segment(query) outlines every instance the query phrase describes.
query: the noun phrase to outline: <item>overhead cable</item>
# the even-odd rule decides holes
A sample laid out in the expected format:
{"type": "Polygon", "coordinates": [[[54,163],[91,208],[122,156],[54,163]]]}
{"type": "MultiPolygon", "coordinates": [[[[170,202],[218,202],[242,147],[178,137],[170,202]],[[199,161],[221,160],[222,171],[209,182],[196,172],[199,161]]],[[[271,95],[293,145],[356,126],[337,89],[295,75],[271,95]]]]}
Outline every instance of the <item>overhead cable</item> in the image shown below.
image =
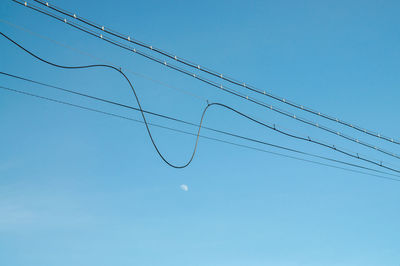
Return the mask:
{"type": "MultiPolygon", "coordinates": [[[[400,179],[366,172],[324,163],[312,160],[302,158],[285,154],[275,152],[246,145],[232,142],[212,137],[202,135],[198,135],[194,133],[174,128],[168,127],[154,123],[149,122],[148,125],[176,132],[203,138],[219,142],[228,144],[239,147],[243,147],[249,149],[263,152],[279,156],[307,162],[328,167],[339,169],[371,176],[389,180],[393,181],[400,182],[400,179]]],[[[97,109],[80,105],[65,101],[58,100],[53,98],[46,97],[31,93],[6,87],[0,85],[0,88],[4,90],[33,97],[39,99],[48,101],[68,106],[77,108],[82,110],[89,111],[122,119],[130,121],[144,124],[144,122],[136,119],[109,112],[104,111],[97,109]]],[[[331,160],[335,162],[359,168],[393,176],[399,176],[392,174],[388,173],[374,169],[354,164],[352,164],[334,159],[330,159],[325,157],[321,157],[322,159],[331,160]]],[[[306,155],[314,156],[313,155],[306,153],[304,153],[306,155]]],[[[296,151],[292,149],[288,149],[288,151],[296,151]]],[[[304,154],[300,151],[297,153],[304,154]]],[[[315,157],[319,157],[318,155],[315,157]]]]}
{"type": "Polygon", "coordinates": [[[182,68],[140,51],[140,50],[128,46],[112,39],[102,34],[99,34],[88,28],[61,17],[36,6],[30,4],[28,5],[26,1],[22,3],[16,0],[11,0],[13,1],[26,6],[34,10],[49,16],[65,23],[79,30],[103,40],[124,49],[135,53],[160,64],[196,79],[221,90],[241,98],[278,113],[296,120],[303,123],[307,124],[335,135],[361,145],[395,158],[400,159],[400,155],[377,146],[358,139],[328,127],[301,117],[292,113],[261,101],[237,91],[196,74],[190,72],[182,68]]]}
{"type": "MultiPolygon", "coordinates": [[[[109,61],[109,59],[104,57],[100,57],[91,53],[87,51],[82,50],[60,41],[54,39],[50,37],[26,28],[20,25],[17,25],[9,21],[0,18],[0,22],[4,23],[10,26],[47,41],[48,41],[61,47],[72,51],[81,55],[83,55],[96,60],[105,61],[103,62],[114,66],[132,74],[146,79],[158,84],[178,91],[189,96],[192,96],[204,102],[204,103],[208,101],[208,99],[204,98],[185,89],[177,87],[172,85],[156,79],[147,75],[142,74],[125,67],[122,67],[119,65],[109,61]]],[[[370,157],[368,158],[373,159],[376,161],[382,161],[379,159],[374,158],[361,154],[359,154],[365,157],[370,157]]],[[[348,149],[341,147],[337,147],[345,151],[348,149]]],[[[279,128],[287,130],[281,126],[275,125],[279,128]]],[[[45,84],[47,85],[41,84],[42,85],[51,87],[51,85],[45,84]]],[[[322,142],[322,140],[314,139],[322,142]]],[[[197,127],[197,124],[192,124],[197,127]]],[[[204,130],[207,128],[203,126],[204,130]]],[[[350,152],[354,152],[349,150],[348,150],[350,152]]]]}
{"type": "Polygon", "coordinates": [[[312,109],[303,105],[294,102],[282,97],[273,94],[265,90],[262,90],[245,82],[237,80],[226,75],[199,64],[195,63],[154,46],[138,40],[126,34],[122,34],[104,25],[89,20],[75,13],[68,11],[42,0],[34,0],[34,1],[62,14],[79,21],[85,24],[128,42],[133,43],[167,57],[185,65],[193,68],[228,82],[260,94],[274,99],[278,101],[289,105],[296,108],[338,123],[374,137],[388,141],[396,144],[400,144],[400,140],[392,138],[354,124],[355,123],[350,123],[338,118],[312,109]]]}
{"type": "MultiPolygon", "coordinates": [[[[71,94],[76,95],[100,102],[121,107],[127,109],[135,111],[140,111],[140,109],[135,107],[118,102],[113,101],[91,95],[57,86],[23,77],[16,75],[4,72],[0,72],[0,74],[16,79],[22,80],[31,83],[71,94]]],[[[297,150],[275,144],[270,143],[252,138],[236,134],[229,132],[208,127],[203,125],[202,128],[208,130],[233,137],[252,142],[265,145],[272,147],[277,148],[310,156],[335,162],[338,162],[353,166],[355,165],[349,163],[334,159],[297,150]]],[[[144,113],[159,117],[176,122],[182,123],[188,125],[198,128],[200,126],[197,124],[192,122],[186,121],[182,119],[142,109],[144,113]]],[[[366,168],[369,170],[371,168],[366,168]]]]}
{"type": "MultiPolygon", "coordinates": [[[[27,53],[40,61],[50,65],[56,67],[64,69],[74,69],[95,68],[102,67],[114,70],[121,74],[128,83],[134,95],[144,121],[146,126],[147,132],[154,147],[162,160],[170,166],[176,168],[185,168],[192,162],[197,148],[198,140],[197,136],[196,141],[191,158],[185,164],[181,165],[175,165],[169,162],[162,154],[155,143],[147,124],[145,116],[139,100],[135,90],[130,81],[124,73],[119,69],[113,66],[109,65],[99,64],[95,65],[77,66],[65,66],[53,63],[42,58],[29,51],[6,35],[4,33],[0,32],[1,35],[18,47],[27,53]]],[[[277,132],[281,134],[292,138],[301,140],[313,143],[333,150],[357,159],[361,160],[377,165],[381,167],[395,172],[400,173],[400,170],[389,167],[385,165],[381,162],[377,162],[361,157],[358,153],[354,155],[338,148],[334,145],[330,145],[313,140],[309,137],[306,138],[289,133],[276,128],[275,125],[269,125],[251,117],[233,108],[221,103],[209,103],[203,110],[199,125],[198,134],[200,134],[203,119],[209,107],[214,106],[218,106],[231,111],[260,125],[268,128],[277,132]]]]}

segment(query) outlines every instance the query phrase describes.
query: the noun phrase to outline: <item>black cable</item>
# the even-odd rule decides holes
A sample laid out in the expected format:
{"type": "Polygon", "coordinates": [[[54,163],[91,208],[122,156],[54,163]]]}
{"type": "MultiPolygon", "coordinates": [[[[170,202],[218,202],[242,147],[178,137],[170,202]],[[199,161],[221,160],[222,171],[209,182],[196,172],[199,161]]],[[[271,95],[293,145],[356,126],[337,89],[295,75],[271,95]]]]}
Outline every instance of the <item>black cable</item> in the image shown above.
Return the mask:
{"type": "MultiPolygon", "coordinates": [[[[61,47],[66,48],[72,51],[89,57],[96,60],[105,60],[105,63],[112,65],[118,68],[123,69],[116,64],[110,62],[104,58],[100,58],[86,51],[79,50],[59,41],[54,40],[47,36],[43,36],[43,35],[33,31],[25,28],[21,26],[16,25],[6,20],[0,19],[0,21],[8,25],[23,31],[32,35],[53,43],[61,47]]],[[[186,94],[204,101],[204,102],[208,101],[206,99],[194,94],[190,93],[186,91],[183,92],[183,89],[179,89],[168,84],[166,84],[160,81],[150,77],[128,69],[124,68],[125,71],[128,71],[133,74],[147,79],[167,87],[174,89],[186,94]]],[[[28,81],[45,86],[51,87],[55,87],[55,86],[35,81],[29,80],[24,81],[28,81]]],[[[16,76],[13,78],[19,78],[23,80],[26,78],[16,76]]],[[[202,129],[209,129],[203,125],[202,129]]],[[[197,124],[192,123],[192,125],[198,127],[197,124]]],[[[7,74],[3,72],[2,74],[7,74]]]]}
{"type": "MultiPolygon", "coordinates": [[[[111,62],[109,58],[106,59],[105,56],[102,57],[87,51],[73,47],[59,40],[56,40],[48,36],[46,36],[41,33],[36,32],[31,29],[27,29],[27,28],[20,25],[17,25],[7,20],[0,18],[0,22],[31,35],[42,39],[56,45],[74,52],[75,53],[85,56],[100,62],[115,66],[116,67],[122,69],[122,67],[115,62],[111,62]]],[[[207,99],[193,92],[188,89],[180,88],[174,85],[169,84],[164,81],[161,81],[155,78],[139,72],[123,67],[124,71],[134,75],[153,82],[163,86],[169,89],[171,89],[183,94],[194,98],[204,103],[207,102],[207,99]]]]}
{"type": "MultiPolygon", "coordinates": [[[[198,137],[197,137],[192,155],[188,161],[188,162],[182,165],[175,165],[171,163],[162,155],[154,141],[149,128],[143,111],[138,97],[134,88],[130,81],[124,73],[119,69],[113,66],[104,64],[97,64],[81,66],[65,66],[56,64],[46,60],[36,55],[29,51],[0,31],[1,35],[26,52],[35,58],[45,63],[59,68],[68,69],[78,69],[93,68],[102,67],[112,69],[116,71],[122,75],[128,83],[134,95],[138,105],[149,136],[152,143],[154,147],[158,154],[165,163],[174,168],[184,168],[188,166],[192,161],[196,152],[198,143],[198,137]]],[[[204,116],[210,104],[204,109],[201,118],[198,133],[199,135],[204,116]]]]}
{"type": "MultiPolygon", "coordinates": [[[[185,168],[190,164],[194,157],[197,147],[199,138],[197,137],[192,155],[188,162],[184,164],[179,166],[172,164],[165,159],[159,150],[153,139],[150,131],[148,127],[146,119],[135,90],[130,81],[122,71],[114,66],[102,64],[98,64],[82,66],[65,66],[56,64],[48,61],[34,54],[26,49],[3,33],[0,32],[1,35],[27,53],[39,60],[50,65],[61,68],[66,69],[79,69],[99,67],[103,67],[107,68],[112,69],[120,73],[127,81],[130,86],[133,93],[137,102],[148,133],[154,147],[159,155],[165,163],[174,168],[185,168]]],[[[210,103],[204,108],[199,125],[198,134],[199,136],[202,124],[205,114],[209,107],[214,106],[219,106],[229,110],[258,124],[273,130],[284,135],[297,139],[306,141],[311,142],[316,144],[339,152],[349,156],[355,158],[368,162],[381,167],[395,172],[400,173],[400,170],[395,169],[384,165],[380,162],[378,163],[371,160],[354,155],[333,146],[328,145],[321,142],[302,137],[288,133],[284,131],[280,130],[273,126],[268,125],[249,116],[233,108],[221,103],[210,103]]]]}
{"type": "MultiPolygon", "coordinates": [[[[289,155],[270,151],[246,145],[236,143],[207,136],[199,135],[199,137],[211,140],[236,146],[263,152],[279,156],[324,166],[343,170],[362,174],[376,177],[389,180],[394,181],[400,182],[400,179],[364,172],[348,168],[341,167],[316,161],[310,160],[289,155]]],[[[83,110],[89,111],[123,119],[130,121],[144,124],[144,122],[139,120],[124,116],[113,113],[107,112],[101,110],[79,105],[64,101],[58,100],[51,98],[38,95],[6,87],[0,85],[0,88],[8,91],[25,95],[48,101],[73,107],[83,110]]],[[[164,126],[154,123],[148,123],[149,125],[180,133],[186,134],[188,135],[197,136],[197,134],[174,128],[164,126]]],[[[393,176],[399,176],[396,175],[357,165],[355,165],[333,159],[332,161],[345,164],[356,167],[376,172],[393,176]]],[[[286,150],[292,151],[292,149],[288,149],[286,150]]],[[[300,154],[304,152],[299,151],[300,154]]],[[[314,156],[319,157],[318,154],[314,156]]],[[[308,155],[310,154],[304,153],[308,155]]]]}
{"type": "Polygon", "coordinates": [[[364,133],[396,144],[400,144],[400,142],[391,138],[361,127],[323,113],[316,111],[312,109],[285,99],[285,98],[280,97],[259,89],[253,86],[226,76],[213,70],[172,54],[173,53],[168,52],[132,38],[129,36],[110,29],[99,24],[67,11],[41,0],[34,0],[34,1],[43,5],[64,15],[68,16],[97,29],[128,42],[133,43],[140,46],[160,54],[183,64],[228,82],[252,91],[269,97],[278,101],[289,105],[296,108],[338,123],[364,133]]]}
{"type": "MultiPolygon", "coordinates": [[[[380,173],[387,174],[400,177],[399,175],[391,174],[370,168],[347,162],[327,157],[305,152],[290,148],[247,137],[239,135],[233,133],[212,128],[204,126],[201,127],[208,130],[226,135],[244,140],[276,148],[282,149],[288,151],[321,159],[327,160],[332,162],[339,163],[380,173]]],[[[120,103],[101,98],[94,96],[71,90],[45,83],[37,81],[27,78],[3,72],[0,72],[1,75],[5,75],[13,78],[36,84],[61,91],[76,95],[98,101],[136,111],[141,111],[138,108],[120,103]]],[[[149,111],[143,109],[143,112],[151,115],[156,116],[173,121],[196,127],[200,125],[173,117],[149,111]]],[[[13,91],[23,93],[20,91],[14,90],[7,88],[13,91]]]]}
{"type": "Polygon", "coordinates": [[[213,81],[190,72],[180,67],[172,65],[172,64],[128,46],[105,36],[103,34],[99,34],[88,28],[69,21],[33,5],[28,5],[26,1],[22,3],[16,0],[11,0],[17,3],[24,5],[34,10],[63,22],[79,30],[101,39],[126,50],[133,52],[153,61],[184,74],[194,78],[202,82],[217,88],[221,90],[271,110],[306,124],[315,127],[358,144],[380,152],[393,157],[400,159],[400,155],[394,153],[390,151],[387,151],[379,147],[360,140],[327,127],[298,116],[287,111],[273,106],[243,94],[213,81]]]}

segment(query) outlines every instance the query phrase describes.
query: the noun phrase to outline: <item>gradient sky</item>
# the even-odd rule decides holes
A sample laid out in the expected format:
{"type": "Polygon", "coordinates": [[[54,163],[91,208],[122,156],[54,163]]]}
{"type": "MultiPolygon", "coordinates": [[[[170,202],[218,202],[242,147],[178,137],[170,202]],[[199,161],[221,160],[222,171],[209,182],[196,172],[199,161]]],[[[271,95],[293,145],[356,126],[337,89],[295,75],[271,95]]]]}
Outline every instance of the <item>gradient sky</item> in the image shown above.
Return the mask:
{"type": "MultiPolygon", "coordinates": [[[[80,110],[0,90],[0,265],[58,266],[155,265],[171,266],[204,265],[289,265],[361,265],[400,266],[400,183],[290,159],[202,139],[195,159],[188,168],[180,170],[170,168],[157,156],[143,125],[80,110]]],[[[398,120],[400,89],[400,22],[398,1],[70,1],[56,1],[54,4],[141,40],[302,104],[394,137],[400,136],[398,120]]],[[[0,19],[7,21],[121,65],[133,82],[144,108],[195,122],[199,120],[205,101],[166,87],[134,74],[138,72],[195,94],[212,102],[223,102],[257,118],[338,145],[396,165],[398,161],[248,103],[77,31],[68,26],[7,0],[0,3],[0,19]]],[[[0,42],[0,70],[133,105],[135,100],[126,82],[117,74],[105,69],[77,70],[60,70],[39,62],[1,37],[0,42]]],[[[225,110],[215,108],[207,114],[205,125],[356,163],[362,163],[329,150],[278,135],[225,110]]],[[[0,30],[38,55],[56,63],[70,65],[103,63],[74,52],[0,21],[0,30]]],[[[152,127],[155,139],[164,155],[174,163],[180,164],[189,159],[195,138],[152,127]]],[[[140,119],[139,114],[93,102],[0,75],[0,85],[90,106],[140,119]]],[[[358,133],[300,112],[266,98],[268,102],[397,152],[399,147],[358,133]]],[[[195,132],[194,128],[148,116],[150,121],[195,132]]],[[[205,135],[247,144],[231,138],[204,131],[205,135]]],[[[249,144],[255,147],[278,151],[270,148],[249,144]]]]}

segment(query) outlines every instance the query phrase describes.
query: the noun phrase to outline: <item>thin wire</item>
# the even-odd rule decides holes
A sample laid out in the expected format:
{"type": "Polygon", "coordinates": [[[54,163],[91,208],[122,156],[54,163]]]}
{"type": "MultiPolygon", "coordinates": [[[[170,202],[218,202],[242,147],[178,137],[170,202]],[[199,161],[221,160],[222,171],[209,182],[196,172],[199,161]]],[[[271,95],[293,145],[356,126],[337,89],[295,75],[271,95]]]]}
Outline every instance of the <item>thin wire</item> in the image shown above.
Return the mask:
{"type": "MultiPolygon", "coordinates": [[[[59,46],[70,50],[76,53],[87,56],[87,57],[105,62],[121,69],[122,71],[122,67],[114,63],[107,60],[103,57],[103,58],[96,56],[88,52],[71,46],[62,42],[53,39],[47,36],[43,35],[21,26],[10,22],[6,20],[0,19],[0,23],[1,22],[15,28],[37,37],[38,37],[44,40],[49,41],[59,46]]],[[[185,89],[179,88],[158,80],[151,77],[134,71],[130,69],[124,68],[124,70],[130,73],[135,75],[149,80],[153,82],[164,86],[171,89],[177,90],[177,91],[187,95],[198,99],[201,101],[207,102],[209,100],[196,94],[192,93],[185,89]]],[[[360,153],[360,155],[363,155],[364,157],[368,157],[377,161],[381,161],[381,160],[360,153]]],[[[343,147],[337,146],[337,148],[354,153],[354,152],[343,147]]],[[[275,126],[288,132],[288,129],[276,124],[275,126]]],[[[313,139],[317,141],[322,142],[322,140],[315,138],[313,139]]],[[[198,127],[197,123],[195,126],[198,127]]],[[[207,128],[203,126],[204,129],[207,128]]]]}
{"type": "MultiPolygon", "coordinates": [[[[123,76],[130,86],[133,93],[137,102],[143,119],[145,123],[148,134],[153,145],[159,155],[165,163],[174,168],[184,168],[188,166],[192,161],[196,152],[199,138],[197,137],[191,158],[189,159],[187,163],[179,166],[171,163],[162,155],[154,141],[147,123],[144,113],[137,95],[135,90],[130,81],[124,73],[119,69],[115,67],[110,65],[100,64],[81,66],[65,66],[56,64],[48,61],[38,56],[26,49],[3,33],[0,32],[1,35],[27,53],[40,61],[58,68],[69,69],[74,69],[93,68],[102,67],[115,70],[123,76]]],[[[297,139],[314,143],[318,145],[323,146],[349,156],[355,158],[374,164],[381,167],[395,172],[400,173],[400,170],[395,169],[382,164],[382,162],[378,163],[368,159],[362,158],[359,154],[355,155],[349,153],[337,148],[338,147],[328,145],[320,142],[292,134],[286,132],[278,129],[274,126],[269,125],[251,117],[233,108],[221,103],[209,103],[204,109],[201,117],[199,125],[198,134],[200,134],[202,123],[205,115],[208,109],[212,106],[217,106],[222,107],[231,111],[258,124],[268,128],[286,136],[297,139]]]]}
{"type": "MultiPolygon", "coordinates": [[[[313,157],[330,161],[364,169],[381,173],[388,174],[388,173],[366,167],[323,156],[313,154],[282,146],[239,135],[233,133],[212,128],[204,126],[201,127],[204,129],[219,133],[233,137],[252,142],[265,145],[272,147],[281,149],[313,157]]],[[[109,100],[90,95],[56,86],[23,77],[3,72],[0,72],[0,74],[13,78],[21,80],[50,88],[72,94],[91,99],[97,101],[117,106],[136,111],[141,111],[138,108],[109,100]]],[[[200,126],[197,124],[173,117],[145,110],[143,112],[151,115],[156,116],[173,121],[196,127],[196,128],[200,126]]],[[[395,176],[400,177],[399,175],[393,174],[389,174],[395,176]]]]}
{"type": "MultiPolygon", "coordinates": [[[[186,163],[182,165],[175,165],[169,162],[162,154],[159,150],[152,136],[149,128],[143,111],[138,97],[134,88],[130,81],[124,73],[119,69],[113,66],[104,64],[97,64],[81,66],[65,66],[56,64],[48,61],[36,55],[29,51],[0,31],[1,35],[14,44],[27,53],[39,60],[45,63],[59,68],[71,70],[69,69],[76,69],[95,68],[102,67],[114,70],[121,74],[125,79],[128,83],[131,89],[134,94],[136,101],[138,105],[144,122],[146,126],[147,132],[154,147],[160,157],[165,163],[174,168],[184,168],[188,166],[192,161],[196,152],[199,138],[197,136],[196,140],[192,155],[186,163]]],[[[200,133],[201,127],[203,120],[204,116],[210,105],[207,105],[202,114],[198,131],[198,135],[200,133]]]]}
{"type": "Polygon", "coordinates": [[[338,123],[356,130],[369,135],[375,137],[400,145],[400,141],[390,137],[385,136],[375,132],[334,117],[320,112],[288,100],[282,97],[274,95],[264,90],[261,90],[245,82],[236,80],[211,69],[177,56],[171,53],[155,47],[144,42],[135,39],[125,34],[118,33],[118,32],[102,25],[88,20],[71,12],[67,11],[41,0],[34,0],[34,1],[50,8],[51,9],[82,22],[90,26],[123,40],[140,46],[160,54],[183,64],[228,82],[252,91],[266,96],[296,108],[338,123]]]}
{"type": "MultiPolygon", "coordinates": [[[[104,62],[120,69],[123,67],[121,66],[108,60],[103,57],[96,56],[88,52],[71,46],[67,44],[53,39],[49,37],[31,30],[3,19],[0,19],[0,23],[1,22],[15,28],[25,32],[29,34],[51,42],[59,46],[70,50],[76,53],[87,56],[87,57],[104,62]]],[[[132,70],[125,67],[123,68],[125,72],[128,72],[139,77],[143,78],[158,84],[177,91],[181,93],[194,98],[203,102],[207,102],[208,99],[205,98],[186,89],[176,87],[163,81],[161,81],[149,76],[132,70]]]]}
{"type": "Polygon", "coordinates": [[[353,142],[364,146],[395,158],[400,159],[400,155],[383,149],[375,145],[373,145],[355,138],[317,123],[298,116],[285,110],[273,106],[265,103],[247,95],[246,95],[210,80],[195,74],[155,57],[123,44],[110,38],[108,38],[102,34],[98,34],[91,30],[75,23],[62,18],[57,15],[53,14],[33,5],[28,5],[27,2],[21,3],[16,0],[11,0],[17,3],[24,5],[34,10],[54,18],[67,24],[79,30],[101,39],[119,47],[135,53],[160,64],[184,74],[185,74],[198,80],[226,92],[271,110],[306,124],[313,126],[330,133],[346,139],[353,142]]]}
{"type": "MultiPolygon", "coordinates": [[[[195,134],[190,132],[174,128],[164,126],[154,123],[149,122],[148,125],[154,126],[160,128],[176,132],[199,137],[239,147],[243,147],[249,149],[263,152],[271,154],[278,156],[289,158],[297,160],[311,163],[324,166],[343,170],[380,178],[392,181],[400,182],[400,179],[379,175],[360,171],[348,168],[346,168],[320,162],[280,153],[275,152],[246,145],[232,142],[202,135],[195,134]]],[[[30,93],[6,87],[0,85],[1,89],[16,93],[17,93],[60,104],[80,109],[114,117],[119,118],[130,121],[144,124],[144,122],[139,120],[124,116],[113,113],[100,110],[59,100],[30,93]]],[[[397,176],[392,174],[361,166],[357,165],[349,164],[352,166],[362,168],[368,170],[390,175],[397,176]]],[[[348,164],[345,162],[337,161],[334,159],[332,160],[341,163],[348,164]]],[[[290,151],[293,149],[287,149],[290,151]]]]}

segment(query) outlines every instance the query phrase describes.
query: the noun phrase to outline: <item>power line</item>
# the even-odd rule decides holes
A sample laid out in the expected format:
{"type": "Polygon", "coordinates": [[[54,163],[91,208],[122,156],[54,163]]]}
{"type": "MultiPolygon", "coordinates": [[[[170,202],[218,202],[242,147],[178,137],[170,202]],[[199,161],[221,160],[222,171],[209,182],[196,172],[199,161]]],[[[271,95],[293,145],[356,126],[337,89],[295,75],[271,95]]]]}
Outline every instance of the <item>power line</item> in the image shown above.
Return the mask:
{"type": "Polygon", "coordinates": [[[158,48],[141,41],[135,39],[126,34],[122,34],[103,25],[89,20],[71,12],[67,11],[45,1],[39,0],[34,0],[34,1],[71,18],[73,18],[97,29],[128,42],[133,43],[167,57],[185,65],[196,69],[228,82],[252,91],[269,97],[296,108],[338,123],[375,137],[400,145],[400,141],[394,139],[364,128],[320,112],[275,95],[264,90],[261,90],[244,82],[236,80],[211,69],[177,56],[171,53],[158,48]]]}
{"type": "MultiPolygon", "coordinates": [[[[122,69],[122,67],[116,64],[111,62],[103,57],[101,58],[88,52],[71,46],[60,41],[55,40],[49,37],[26,28],[19,25],[17,25],[6,20],[0,19],[0,22],[4,23],[10,26],[23,31],[27,33],[47,41],[49,41],[59,46],[67,49],[79,54],[87,56],[93,59],[99,60],[116,67],[122,69]]],[[[207,103],[207,99],[181,88],[179,88],[158,80],[152,77],[145,75],[124,67],[124,70],[130,73],[143,78],[147,79],[156,83],[164,86],[178,91],[189,96],[192,96],[207,103]]],[[[370,159],[374,159],[376,161],[382,161],[379,159],[373,158],[369,156],[370,159]]],[[[276,127],[287,130],[281,126],[275,125],[276,127]]],[[[347,149],[338,146],[338,148],[346,151],[347,149]]],[[[198,127],[197,123],[192,125],[198,127]]],[[[321,142],[323,141],[313,138],[316,140],[321,142]]],[[[354,153],[353,151],[348,150],[349,152],[354,153]]],[[[204,130],[207,128],[203,126],[204,130]]],[[[48,84],[43,86],[49,86],[48,84]]],[[[367,155],[359,154],[365,156],[367,155]]]]}
{"type": "Polygon", "coordinates": [[[135,48],[133,48],[107,37],[102,34],[99,34],[93,31],[88,28],[62,18],[55,14],[48,12],[41,8],[33,5],[28,5],[27,2],[22,3],[16,0],[11,0],[17,3],[24,5],[34,10],[54,18],[67,24],[79,30],[103,40],[126,50],[133,52],[153,61],[184,74],[194,78],[200,81],[217,88],[228,93],[249,101],[263,107],[296,120],[301,122],[307,124],[335,135],[353,142],[364,146],[395,158],[400,159],[400,155],[360,140],[320,124],[298,116],[285,110],[276,107],[265,103],[254,98],[210,80],[190,72],[184,69],[169,63],[165,61],[140,51],[135,48]]]}
{"type": "MultiPolygon", "coordinates": [[[[220,139],[196,134],[186,131],[161,125],[154,123],[149,122],[148,125],[149,125],[176,132],[180,133],[194,136],[198,136],[202,138],[212,140],[223,143],[228,144],[239,147],[243,147],[249,149],[263,152],[279,156],[324,166],[343,170],[362,174],[376,177],[389,180],[394,181],[400,182],[400,179],[379,175],[360,171],[348,168],[346,168],[311,160],[285,154],[279,153],[242,144],[240,144],[220,139]]],[[[39,99],[48,101],[68,106],[77,108],[82,110],[89,111],[122,119],[143,124],[144,122],[136,119],[125,116],[88,107],[72,103],[38,95],[6,87],[0,85],[1,89],[16,93],[21,94],[39,99]]],[[[323,159],[359,168],[376,172],[393,176],[399,176],[393,174],[362,166],[354,164],[349,164],[349,163],[334,159],[330,159],[325,157],[321,157],[323,159]]],[[[302,152],[291,149],[287,149],[283,147],[280,147],[289,151],[295,151],[302,154],[319,157],[320,156],[302,152]]],[[[275,145],[271,146],[279,147],[275,145]]]]}
{"type": "MultiPolygon", "coordinates": [[[[4,75],[12,78],[21,80],[50,88],[72,94],[91,99],[96,101],[118,106],[127,109],[135,111],[140,111],[140,109],[132,106],[109,100],[86,94],[68,89],[60,87],[37,81],[23,77],[3,72],[0,72],[1,75],[4,75]]],[[[276,148],[282,149],[293,152],[314,157],[321,159],[328,160],[333,162],[337,162],[356,167],[360,167],[360,166],[350,163],[331,158],[313,154],[282,146],[251,138],[239,135],[233,133],[212,128],[204,126],[202,126],[202,129],[210,130],[211,131],[229,136],[252,142],[265,145],[276,148]]],[[[200,126],[192,122],[189,122],[178,118],[165,115],[150,111],[143,110],[144,113],[159,117],[173,121],[196,127],[196,128],[200,126]]],[[[380,173],[384,173],[386,174],[388,173],[376,170],[380,173]]],[[[371,170],[371,168],[363,168],[362,165],[361,168],[371,170]]]]}
{"type": "Polygon", "coordinates": [[[207,102],[207,99],[201,96],[186,89],[175,86],[159,80],[152,77],[127,68],[114,63],[103,57],[98,56],[88,52],[69,45],[60,41],[55,40],[49,37],[16,24],[12,23],[9,21],[0,18],[0,22],[1,22],[17,29],[25,32],[42,39],[50,42],[59,46],[67,49],[79,54],[84,55],[93,59],[101,61],[108,64],[112,65],[125,71],[137,76],[148,80],[165,87],[179,92],[185,95],[193,97],[193,98],[203,102],[207,102]]]}
{"type": "MultiPolygon", "coordinates": [[[[174,165],[164,158],[154,141],[149,128],[148,128],[146,119],[144,113],[137,95],[135,90],[130,81],[124,73],[119,69],[113,66],[104,64],[98,64],[82,66],[65,66],[53,63],[42,58],[36,55],[28,50],[6,35],[0,31],[0,34],[15,45],[24,51],[38,60],[52,66],[64,69],[74,69],[95,68],[102,67],[114,70],[121,74],[128,83],[134,95],[137,102],[143,119],[145,123],[148,134],[153,145],[159,155],[165,163],[172,167],[177,168],[185,168],[190,164],[194,157],[197,148],[198,140],[197,136],[194,149],[191,157],[189,161],[185,164],[180,166],[174,165]]],[[[209,107],[214,106],[218,106],[229,110],[249,120],[262,126],[266,127],[279,133],[292,138],[314,143],[321,146],[328,148],[346,155],[355,158],[374,164],[381,167],[395,172],[400,173],[400,170],[395,169],[387,166],[380,162],[379,163],[362,157],[358,154],[354,155],[338,148],[334,145],[330,145],[320,142],[311,139],[310,137],[306,138],[289,133],[279,129],[274,126],[276,125],[269,125],[251,117],[233,108],[221,103],[209,103],[203,110],[199,125],[198,134],[200,133],[201,128],[204,116],[209,107]]]]}
{"type": "MultiPolygon", "coordinates": [[[[196,139],[195,147],[194,147],[192,155],[188,162],[182,165],[175,165],[169,162],[162,154],[159,150],[152,136],[149,128],[143,111],[138,97],[134,88],[130,81],[124,73],[119,69],[113,66],[104,64],[96,64],[80,66],[65,66],[56,64],[46,60],[38,56],[26,49],[16,42],[4,34],[5,33],[0,32],[1,35],[14,44],[24,51],[40,61],[41,61],[52,66],[64,69],[76,69],[95,68],[102,67],[114,70],[121,74],[128,83],[135,97],[137,103],[139,107],[142,117],[146,127],[147,132],[154,147],[160,157],[165,163],[174,168],[184,168],[188,166],[192,161],[196,152],[197,148],[198,141],[198,137],[196,139]]],[[[204,110],[201,118],[199,127],[198,132],[198,136],[201,130],[201,125],[205,114],[208,109],[211,105],[209,104],[204,110]]]]}

